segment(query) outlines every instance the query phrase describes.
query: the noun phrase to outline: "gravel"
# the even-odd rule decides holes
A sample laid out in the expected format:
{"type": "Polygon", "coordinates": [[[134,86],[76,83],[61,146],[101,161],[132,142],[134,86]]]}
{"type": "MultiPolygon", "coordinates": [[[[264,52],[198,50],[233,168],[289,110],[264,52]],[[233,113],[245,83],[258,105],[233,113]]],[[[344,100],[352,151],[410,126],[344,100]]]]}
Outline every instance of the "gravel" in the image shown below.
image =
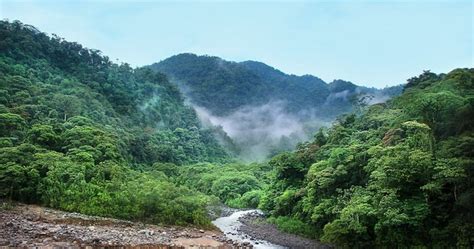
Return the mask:
{"type": "Polygon", "coordinates": [[[159,226],[121,220],[84,215],[76,213],[69,213],[33,205],[16,204],[11,210],[0,209],[0,247],[66,247],[81,248],[89,246],[96,247],[135,247],[158,248],[185,248],[181,242],[203,247],[211,245],[219,245],[219,249],[243,246],[236,241],[230,241],[218,230],[205,230],[194,227],[159,226]]]}
{"type": "Polygon", "coordinates": [[[330,249],[334,247],[320,242],[319,241],[306,238],[296,235],[283,232],[277,229],[277,228],[274,224],[268,223],[263,215],[256,212],[252,212],[240,218],[239,220],[243,225],[239,227],[239,231],[248,235],[252,238],[256,240],[264,240],[272,243],[290,248],[299,249],[307,249],[311,248],[316,249],[330,249]]]}

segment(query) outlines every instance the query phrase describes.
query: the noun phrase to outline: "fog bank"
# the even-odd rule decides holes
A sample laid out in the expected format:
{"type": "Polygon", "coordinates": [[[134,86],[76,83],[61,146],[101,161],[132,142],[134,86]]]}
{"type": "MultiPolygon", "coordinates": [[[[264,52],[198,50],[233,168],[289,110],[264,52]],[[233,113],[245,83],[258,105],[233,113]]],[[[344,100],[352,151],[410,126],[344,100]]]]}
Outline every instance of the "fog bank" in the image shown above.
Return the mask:
{"type": "Polygon", "coordinates": [[[257,106],[245,106],[226,116],[216,116],[210,113],[205,107],[193,106],[204,125],[220,126],[233,140],[240,149],[240,158],[246,161],[261,161],[280,151],[294,149],[297,143],[302,141],[309,140],[315,129],[320,127],[324,124],[320,121],[304,122],[299,116],[285,112],[285,103],[281,101],[273,101],[266,104],[257,106]]]}

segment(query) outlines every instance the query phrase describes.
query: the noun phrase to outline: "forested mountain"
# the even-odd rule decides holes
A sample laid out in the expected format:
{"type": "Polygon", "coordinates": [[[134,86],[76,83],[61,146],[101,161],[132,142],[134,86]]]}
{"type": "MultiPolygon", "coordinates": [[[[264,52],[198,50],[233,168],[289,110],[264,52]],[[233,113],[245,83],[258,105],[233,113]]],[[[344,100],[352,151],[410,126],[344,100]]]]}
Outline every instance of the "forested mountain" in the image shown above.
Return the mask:
{"type": "Polygon", "coordinates": [[[87,49],[76,43],[66,41],[54,35],[50,37],[31,26],[17,22],[0,21],[0,196],[28,202],[39,203],[68,210],[111,216],[153,220],[157,222],[191,222],[198,223],[205,219],[204,197],[169,182],[161,172],[142,174],[135,170],[154,171],[165,163],[179,165],[200,162],[225,162],[230,160],[229,156],[213,137],[212,132],[202,127],[193,109],[183,104],[183,98],[177,87],[169,82],[166,76],[146,68],[132,68],[126,64],[114,64],[97,50],[87,49]],[[156,207],[150,202],[160,203],[162,209],[171,213],[155,213],[156,207]]]}
{"type": "Polygon", "coordinates": [[[341,118],[334,126],[327,130],[320,130],[315,136],[313,141],[303,144],[294,152],[279,154],[269,162],[276,172],[272,182],[260,203],[260,207],[270,212],[281,228],[315,237],[334,243],[342,248],[416,248],[471,248],[474,241],[474,125],[474,69],[456,69],[447,74],[438,75],[427,71],[420,76],[409,79],[402,95],[382,104],[378,104],[365,108],[360,115],[351,114],[341,118]]]}
{"type": "MultiPolygon", "coordinates": [[[[381,94],[381,90],[360,87],[350,82],[337,79],[329,84],[314,76],[308,75],[299,76],[286,74],[263,63],[254,61],[234,62],[226,61],[218,57],[206,56],[199,56],[192,54],[180,54],[149,66],[154,70],[167,74],[177,83],[196,105],[209,109],[214,115],[222,116],[233,112],[244,106],[252,106],[265,104],[274,101],[284,101],[287,112],[298,113],[311,110],[315,111],[318,116],[331,118],[336,117],[340,114],[351,110],[351,97],[368,94],[381,94]],[[343,99],[335,104],[327,105],[331,99],[343,99]]],[[[388,98],[400,93],[396,91],[392,91],[388,98]]],[[[402,86],[395,88],[401,91],[402,86]]]]}
{"type": "Polygon", "coordinates": [[[293,149],[297,143],[306,140],[321,126],[330,124],[337,116],[350,111],[362,104],[371,104],[385,101],[401,92],[402,85],[381,90],[373,88],[361,87],[347,81],[336,80],[328,84],[322,80],[312,75],[295,76],[286,74],[263,63],[254,61],[246,61],[238,63],[227,61],[217,57],[205,56],[199,56],[192,54],[180,54],[149,66],[154,70],[167,74],[172,82],[176,83],[196,109],[203,119],[214,125],[222,126],[223,130],[233,139],[242,159],[253,160],[264,159],[278,152],[293,149]]]}
{"type": "Polygon", "coordinates": [[[378,89],[360,87],[344,80],[336,80],[328,84],[315,77],[287,75],[260,62],[227,62],[215,57],[200,57],[188,54],[176,56],[150,67],[132,68],[126,64],[114,64],[99,52],[55,36],[49,36],[33,27],[19,22],[0,21],[0,199],[39,204],[68,211],[153,223],[210,226],[209,212],[222,203],[235,208],[259,208],[267,212],[270,221],[283,230],[322,240],[341,248],[473,248],[474,237],[474,69],[456,69],[446,74],[426,72],[409,80],[400,94],[401,87],[378,89]],[[225,132],[232,137],[243,137],[248,144],[247,151],[269,150],[277,145],[272,154],[283,148],[291,149],[300,134],[311,134],[310,141],[299,144],[296,150],[282,153],[260,163],[242,164],[219,145],[232,143],[225,132]],[[313,134],[320,114],[332,121],[332,115],[352,110],[313,134]],[[187,106],[181,88],[196,106],[187,106]],[[171,79],[155,70],[170,70],[171,79]],[[298,111],[314,105],[319,108],[306,112],[298,111]],[[212,125],[201,123],[206,117],[212,125]]]}

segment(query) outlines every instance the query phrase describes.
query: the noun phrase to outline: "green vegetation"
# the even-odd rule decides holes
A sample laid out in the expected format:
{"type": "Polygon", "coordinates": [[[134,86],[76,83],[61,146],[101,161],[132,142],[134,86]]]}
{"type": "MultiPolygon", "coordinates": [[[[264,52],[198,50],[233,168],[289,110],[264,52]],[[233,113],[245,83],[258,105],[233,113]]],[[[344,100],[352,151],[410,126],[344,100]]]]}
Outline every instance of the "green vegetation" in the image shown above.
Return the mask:
{"type": "Polygon", "coordinates": [[[320,118],[333,118],[352,109],[354,98],[359,95],[370,94],[392,96],[398,95],[401,90],[401,86],[392,87],[381,90],[357,86],[353,83],[341,80],[337,80],[329,84],[314,76],[310,75],[299,76],[286,74],[263,63],[254,61],[234,62],[226,61],[218,57],[208,56],[199,56],[192,54],[180,54],[149,66],[154,70],[171,76],[172,82],[176,82],[195,104],[210,110],[213,115],[222,116],[229,114],[244,106],[253,106],[265,104],[272,101],[281,101],[285,103],[287,112],[294,114],[303,115],[302,111],[311,111],[320,118]]]}
{"type": "Polygon", "coordinates": [[[297,234],[303,236],[311,238],[313,238],[316,233],[315,228],[308,224],[298,219],[286,216],[280,216],[278,217],[271,217],[266,220],[269,222],[275,224],[278,228],[280,230],[289,233],[297,234]]]}
{"type": "Polygon", "coordinates": [[[474,179],[474,69],[456,69],[448,74],[438,75],[428,72],[409,80],[403,94],[385,104],[379,104],[368,107],[358,115],[352,114],[339,119],[329,130],[321,130],[312,142],[300,145],[296,152],[280,154],[269,162],[275,171],[272,184],[267,188],[259,206],[274,215],[272,219],[280,228],[302,234],[301,221],[312,227],[313,233],[309,235],[335,244],[342,248],[391,248],[395,245],[402,248],[409,247],[427,248],[472,247],[474,240],[474,179]]]}
{"type": "MultiPolygon", "coordinates": [[[[242,164],[233,159],[214,137],[220,133],[221,144],[233,144],[220,127],[205,128],[201,125],[193,108],[184,104],[184,99],[177,87],[168,81],[166,76],[147,67],[132,69],[128,64],[113,64],[98,51],[87,49],[76,43],[67,42],[56,36],[50,37],[30,26],[15,22],[1,21],[0,30],[0,198],[44,205],[69,211],[156,223],[209,226],[208,208],[221,202],[233,207],[258,207],[270,213],[270,221],[283,230],[333,243],[342,248],[472,248],[474,241],[474,149],[474,69],[458,69],[439,75],[426,71],[420,76],[409,79],[402,95],[384,104],[368,105],[362,100],[349,103],[356,112],[339,118],[330,129],[319,129],[312,141],[300,144],[295,151],[281,153],[264,163],[242,164]]],[[[229,112],[243,104],[264,103],[269,100],[246,88],[252,86],[274,96],[299,88],[298,102],[289,103],[288,110],[319,103],[319,98],[308,100],[303,94],[322,94],[326,102],[331,93],[358,92],[360,88],[349,82],[338,80],[328,85],[311,76],[289,76],[258,62],[230,63],[211,57],[199,58],[193,55],[179,55],[186,58],[185,68],[176,68],[168,62],[154,67],[175,70],[192,78],[201,75],[190,90],[198,104],[213,106],[210,99],[222,99],[222,105],[213,107],[215,112],[221,114],[229,112]],[[265,90],[271,80],[275,82],[275,89],[265,90]],[[279,89],[285,82],[289,84],[286,90],[279,89]],[[236,94],[234,99],[225,97],[236,94]],[[269,81],[260,81],[263,76],[269,81]]],[[[346,98],[329,100],[338,108],[347,104],[346,98]]],[[[394,96],[398,91],[397,87],[384,90],[394,96]]],[[[10,205],[2,201],[1,210],[10,205]]]]}
{"type": "Polygon", "coordinates": [[[50,37],[30,26],[15,22],[1,21],[0,29],[0,197],[31,203],[39,203],[69,211],[162,223],[179,224],[192,223],[202,225],[208,225],[206,206],[217,200],[183,186],[175,184],[157,162],[179,165],[201,162],[228,162],[230,158],[213,137],[212,131],[202,128],[193,109],[183,104],[183,98],[177,88],[168,82],[167,78],[146,68],[133,69],[126,64],[117,65],[112,63],[98,51],[87,49],[76,43],[67,42],[56,36],[50,37]]]}
{"type": "Polygon", "coordinates": [[[349,112],[362,104],[382,102],[401,93],[402,85],[381,89],[370,88],[358,86],[348,81],[336,80],[328,84],[315,76],[309,75],[298,76],[286,74],[261,62],[247,61],[237,63],[210,56],[199,56],[192,54],[179,54],[149,66],[153,70],[170,76],[171,82],[176,83],[196,109],[203,120],[218,126],[223,126],[222,132],[215,132],[216,137],[222,137],[221,141],[226,141],[226,132],[232,137],[233,143],[222,143],[225,147],[245,162],[263,161],[281,152],[293,150],[298,143],[310,139],[313,133],[322,126],[330,124],[337,116],[349,112]],[[363,97],[363,101],[357,100],[363,97]]]}
{"type": "Polygon", "coordinates": [[[238,208],[251,207],[257,207],[262,193],[262,189],[268,185],[270,177],[269,175],[270,169],[268,164],[242,164],[235,163],[226,165],[198,164],[189,166],[181,167],[179,175],[176,180],[179,185],[183,185],[209,195],[218,197],[221,201],[229,206],[238,208]]]}

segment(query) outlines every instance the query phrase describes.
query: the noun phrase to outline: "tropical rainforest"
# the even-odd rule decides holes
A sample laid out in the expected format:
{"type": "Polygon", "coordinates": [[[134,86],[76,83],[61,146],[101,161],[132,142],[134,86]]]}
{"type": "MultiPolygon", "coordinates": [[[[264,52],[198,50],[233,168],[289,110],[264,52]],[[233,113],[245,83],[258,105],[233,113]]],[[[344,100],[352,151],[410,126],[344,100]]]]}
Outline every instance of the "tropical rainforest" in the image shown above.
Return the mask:
{"type": "Polygon", "coordinates": [[[238,208],[261,208],[281,230],[321,240],[342,248],[473,248],[474,239],[474,69],[458,68],[441,75],[428,71],[407,80],[406,85],[382,89],[364,88],[340,79],[328,84],[316,77],[287,75],[262,63],[250,61],[239,63],[228,62],[216,57],[182,54],[153,65],[134,68],[125,63],[115,64],[100,52],[40,31],[34,27],[17,21],[0,21],[0,198],[27,203],[34,203],[67,211],[160,224],[192,225],[210,227],[209,210],[222,204],[238,208]],[[285,115],[276,116],[297,119],[283,125],[294,124],[303,115],[325,119],[327,125],[312,126],[312,136],[306,141],[267,153],[265,160],[247,163],[237,156],[245,144],[234,141],[232,134],[222,123],[204,122],[204,117],[215,120],[232,115],[243,120],[242,110],[257,105],[267,113],[276,108],[285,115]],[[383,101],[372,101],[384,97],[383,101]]]}
{"type": "MultiPolygon", "coordinates": [[[[327,83],[317,77],[310,75],[299,76],[286,74],[274,68],[263,63],[254,61],[234,62],[224,60],[218,57],[210,56],[198,56],[190,53],[176,55],[157,63],[149,65],[152,70],[166,74],[176,84],[196,110],[204,125],[209,124],[221,130],[232,139],[232,143],[222,143],[226,149],[245,161],[262,161],[280,152],[292,150],[300,142],[307,141],[319,128],[330,125],[333,120],[340,115],[357,109],[362,104],[370,104],[383,102],[392,97],[400,94],[403,88],[401,85],[380,89],[358,86],[351,82],[342,80],[337,80],[327,83]]],[[[221,137],[220,141],[227,141],[228,137],[221,137]]]]}

